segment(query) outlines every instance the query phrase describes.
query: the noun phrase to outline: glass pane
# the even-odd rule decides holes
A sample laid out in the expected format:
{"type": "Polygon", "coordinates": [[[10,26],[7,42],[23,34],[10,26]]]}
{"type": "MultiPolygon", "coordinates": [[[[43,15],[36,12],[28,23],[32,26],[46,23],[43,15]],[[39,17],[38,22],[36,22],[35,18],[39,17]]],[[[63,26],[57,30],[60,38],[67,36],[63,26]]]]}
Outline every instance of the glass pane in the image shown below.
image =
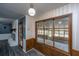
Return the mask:
{"type": "Polygon", "coordinates": [[[65,33],[65,38],[68,38],[68,30],[66,30],[65,33]]]}
{"type": "Polygon", "coordinates": [[[45,44],[50,45],[48,46],[53,46],[53,41],[51,40],[45,40],[45,44]]]}
{"type": "Polygon", "coordinates": [[[39,37],[38,35],[37,40],[37,42],[42,43],[44,43],[44,38],[43,37],[39,37]]]}
{"type": "Polygon", "coordinates": [[[55,35],[53,36],[58,37],[59,37],[59,30],[55,30],[55,35]]]}
{"type": "Polygon", "coordinates": [[[65,51],[68,52],[68,44],[66,44],[59,42],[55,42],[55,47],[57,48],[65,51]]]}
{"type": "Polygon", "coordinates": [[[37,24],[37,28],[43,28],[43,26],[44,22],[38,22],[37,24]]]}
{"type": "Polygon", "coordinates": [[[57,48],[65,51],[68,52],[68,20],[67,22],[68,18],[67,17],[63,18],[54,20],[54,31],[55,31],[54,35],[55,47],[57,48]]]}
{"type": "Polygon", "coordinates": [[[53,46],[53,38],[52,40],[53,36],[53,30],[52,32],[53,26],[53,20],[49,20],[45,22],[45,44],[52,46],[53,46]]]}
{"type": "Polygon", "coordinates": [[[44,43],[44,33],[43,22],[39,22],[38,24],[37,22],[37,42],[42,43],[44,43]]]}
{"type": "Polygon", "coordinates": [[[52,30],[50,28],[48,35],[48,37],[52,37],[52,30]]]}
{"type": "Polygon", "coordinates": [[[54,21],[54,24],[55,28],[68,28],[68,23],[67,18],[61,18],[63,19],[58,19],[54,21]]]}
{"type": "Polygon", "coordinates": [[[44,33],[43,29],[38,29],[37,32],[38,35],[44,35],[44,33]]]}
{"type": "Polygon", "coordinates": [[[60,30],[59,34],[60,32],[60,37],[64,37],[64,32],[65,31],[61,30],[60,30]]]}

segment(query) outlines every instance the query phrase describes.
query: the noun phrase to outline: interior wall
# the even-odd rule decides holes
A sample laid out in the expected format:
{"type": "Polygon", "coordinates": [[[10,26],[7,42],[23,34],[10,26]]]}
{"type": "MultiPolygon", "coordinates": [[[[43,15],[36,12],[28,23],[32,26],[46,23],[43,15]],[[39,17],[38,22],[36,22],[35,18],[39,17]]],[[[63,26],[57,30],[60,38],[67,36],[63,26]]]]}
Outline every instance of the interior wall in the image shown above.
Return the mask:
{"type": "Polygon", "coordinates": [[[13,19],[5,18],[0,17],[0,40],[4,40],[10,38],[11,34],[11,25],[9,28],[9,22],[13,21],[11,20],[13,19]],[[5,25],[7,27],[6,30],[4,29],[5,25]]]}
{"type": "Polygon", "coordinates": [[[35,38],[35,18],[33,17],[27,16],[26,14],[26,39],[35,38]]]}
{"type": "Polygon", "coordinates": [[[0,34],[0,40],[6,40],[10,38],[11,36],[11,34],[9,33],[7,34],[0,34]]]}
{"type": "MultiPolygon", "coordinates": [[[[7,31],[5,32],[0,34],[0,40],[8,40],[9,45],[12,46],[15,44],[12,40],[13,40],[11,37],[11,35],[12,33],[8,31],[11,31],[12,28],[12,24],[10,29],[9,27],[7,30],[0,30],[3,31],[7,31]]],[[[7,25],[15,20],[14,19],[6,18],[0,18],[0,23],[2,27],[1,27],[2,29],[5,25],[6,27],[10,25],[7,25]]]]}
{"type": "Polygon", "coordinates": [[[12,25],[13,26],[11,27],[16,29],[16,32],[14,32],[15,36],[15,40],[13,40],[10,36],[9,41],[10,46],[17,46],[18,44],[18,20],[15,20],[12,25]]]}
{"type": "Polygon", "coordinates": [[[62,7],[54,9],[50,11],[48,11],[42,15],[36,18],[38,19],[35,21],[46,19],[52,17],[60,16],[63,15],[72,13],[72,48],[76,50],[79,50],[79,45],[78,47],[79,43],[79,39],[78,41],[79,37],[78,34],[79,36],[79,28],[78,23],[79,19],[78,21],[79,15],[79,4],[70,4],[66,5],[62,7]]]}
{"type": "Polygon", "coordinates": [[[0,22],[0,34],[6,34],[11,33],[12,25],[7,23],[0,22]]]}

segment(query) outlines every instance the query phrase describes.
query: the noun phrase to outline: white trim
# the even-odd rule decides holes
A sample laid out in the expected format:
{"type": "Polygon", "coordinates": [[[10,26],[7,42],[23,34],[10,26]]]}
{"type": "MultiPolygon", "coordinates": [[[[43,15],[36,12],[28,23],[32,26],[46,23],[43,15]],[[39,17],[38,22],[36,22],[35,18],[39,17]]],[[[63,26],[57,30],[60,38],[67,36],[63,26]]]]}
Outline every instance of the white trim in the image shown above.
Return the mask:
{"type": "Polygon", "coordinates": [[[34,50],[39,54],[42,56],[46,56],[45,55],[36,49],[35,48],[31,48],[34,50]]]}
{"type": "Polygon", "coordinates": [[[25,52],[26,53],[30,52],[32,50],[36,51],[36,52],[42,56],[46,56],[45,55],[41,53],[41,52],[34,48],[31,49],[25,52]]]}
{"type": "Polygon", "coordinates": [[[26,50],[24,48],[23,51],[24,52],[26,53],[26,50]]]}
{"type": "Polygon", "coordinates": [[[24,53],[27,53],[33,49],[33,48],[29,50],[24,53]]]}

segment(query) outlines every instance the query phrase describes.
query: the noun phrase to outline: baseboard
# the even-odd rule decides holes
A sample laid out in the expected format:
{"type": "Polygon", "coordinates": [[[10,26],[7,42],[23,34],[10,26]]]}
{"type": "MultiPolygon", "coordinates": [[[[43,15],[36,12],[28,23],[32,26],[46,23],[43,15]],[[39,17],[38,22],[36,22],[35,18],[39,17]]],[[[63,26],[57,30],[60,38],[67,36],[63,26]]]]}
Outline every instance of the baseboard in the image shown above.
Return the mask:
{"type": "Polygon", "coordinates": [[[23,50],[26,54],[26,50],[24,49],[23,50]]]}
{"type": "Polygon", "coordinates": [[[29,50],[24,53],[27,53],[33,49],[33,48],[29,50]]]}

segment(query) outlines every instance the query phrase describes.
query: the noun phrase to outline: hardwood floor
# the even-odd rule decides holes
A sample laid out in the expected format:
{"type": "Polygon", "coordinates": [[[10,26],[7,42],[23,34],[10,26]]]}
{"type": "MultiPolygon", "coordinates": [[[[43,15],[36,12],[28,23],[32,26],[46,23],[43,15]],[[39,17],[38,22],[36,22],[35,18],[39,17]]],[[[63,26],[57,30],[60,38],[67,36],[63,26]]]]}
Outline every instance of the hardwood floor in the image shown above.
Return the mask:
{"type": "Polygon", "coordinates": [[[35,48],[39,51],[48,56],[67,56],[68,54],[69,53],[64,53],[64,52],[56,48],[50,47],[52,46],[45,45],[38,43],[36,43],[35,48]]]}
{"type": "Polygon", "coordinates": [[[72,56],[79,56],[79,51],[72,49],[72,56]]]}

